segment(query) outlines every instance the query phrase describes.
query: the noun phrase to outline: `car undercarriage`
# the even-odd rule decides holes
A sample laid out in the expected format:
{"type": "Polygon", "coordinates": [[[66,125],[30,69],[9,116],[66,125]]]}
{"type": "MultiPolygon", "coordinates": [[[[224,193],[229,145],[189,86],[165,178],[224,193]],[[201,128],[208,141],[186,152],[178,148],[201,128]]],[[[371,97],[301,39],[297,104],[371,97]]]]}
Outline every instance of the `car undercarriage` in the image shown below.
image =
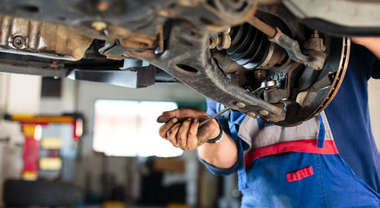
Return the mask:
{"type": "Polygon", "coordinates": [[[295,125],[316,115],[325,109],[337,93],[345,75],[349,60],[351,42],[349,36],[380,36],[380,3],[375,1],[323,0],[318,1],[308,0],[147,0],[72,0],[64,1],[22,0],[16,1],[2,0],[0,10],[0,71],[31,74],[54,77],[69,77],[80,80],[98,81],[129,87],[146,87],[158,82],[169,82],[180,81],[206,96],[235,110],[241,111],[252,117],[261,117],[267,121],[283,126],[295,125]]]}

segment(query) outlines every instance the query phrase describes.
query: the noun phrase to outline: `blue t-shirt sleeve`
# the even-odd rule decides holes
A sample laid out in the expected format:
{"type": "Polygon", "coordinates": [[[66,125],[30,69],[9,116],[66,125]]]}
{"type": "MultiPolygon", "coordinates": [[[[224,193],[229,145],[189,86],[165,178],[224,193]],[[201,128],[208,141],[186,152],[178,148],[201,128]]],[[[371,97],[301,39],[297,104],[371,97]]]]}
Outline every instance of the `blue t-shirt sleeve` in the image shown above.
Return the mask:
{"type": "Polygon", "coordinates": [[[380,61],[378,58],[373,65],[372,74],[372,78],[376,79],[380,79],[380,61]]]}
{"type": "MultiPolygon", "coordinates": [[[[215,175],[227,175],[232,173],[236,171],[242,165],[244,156],[244,152],[243,143],[241,139],[237,138],[235,138],[231,136],[237,146],[238,150],[238,159],[234,165],[230,168],[226,169],[216,167],[199,158],[199,156],[198,155],[199,160],[203,163],[210,172],[215,175]]],[[[217,111],[217,106],[218,104],[214,101],[210,99],[207,99],[207,113],[211,115],[213,115],[218,112],[217,111]]],[[[228,124],[228,120],[227,120],[222,116],[220,116],[215,119],[218,121],[222,128],[225,133],[231,135],[230,132],[228,124]]]]}
{"type": "Polygon", "coordinates": [[[207,107],[207,111],[206,112],[210,115],[212,116],[216,114],[217,112],[217,103],[214,101],[208,98],[206,100],[207,107]]]}
{"type": "Polygon", "coordinates": [[[358,77],[368,80],[371,78],[378,79],[380,78],[380,65],[379,60],[370,50],[363,46],[356,44],[353,43],[351,47],[350,62],[347,70],[356,70],[355,75],[358,77]],[[359,62],[358,67],[353,67],[352,64],[358,62],[359,62]]]}
{"type": "MultiPolygon", "coordinates": [[[[380,79],[380,62],[379,60],[370,50],[363,46],[354,44],[353,43],[352,47],[354,51],[352,52],[351,57],[353,59],[357,59],[362,61],[363,65],[363,66],[368,67],[367,73],[367,79],[373,78],[376,79],[380,79]]],[[[365,69],[360,69],[363,70],[365,69]]]]}
{"type": "Polygon", "coordinates": [[[380,172],[380,164],[379,153],[376,147],[374,139],[371,130],[370,119],[368,105],[368,95],[367,82],[371,77],[376,78],[380,78],[379,68],[377,68],[375,63],[379,60],[366,48],[359,45],[353,44],[349,64],[343,83],[334,99],[325,110],[335,143],[338,149],[340,154],[354,172],[357,175],[372,187],[375,191],[379,192],[380,188],[380,182],[379,178],[380,172]]]}

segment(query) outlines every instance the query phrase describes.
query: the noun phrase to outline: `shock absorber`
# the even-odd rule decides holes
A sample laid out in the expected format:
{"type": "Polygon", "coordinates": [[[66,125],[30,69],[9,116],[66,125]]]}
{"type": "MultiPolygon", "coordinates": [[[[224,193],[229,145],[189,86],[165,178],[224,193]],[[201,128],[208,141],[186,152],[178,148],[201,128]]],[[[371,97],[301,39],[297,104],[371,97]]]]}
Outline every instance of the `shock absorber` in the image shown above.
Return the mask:
{"type": "Polygon", "coordinates": [[[233,27],[232,27],[230,31],[231,43],[230,47],[226,50],[229,57],[238,64],[247,69],[253,70],[259,68],[263,69],[267,69],[272,67],[281,62],[285,59],[286,53],[280,47],[273,43],[269,41],[266,35],[254,27],[246,23],[245,24],[233,27]]]}

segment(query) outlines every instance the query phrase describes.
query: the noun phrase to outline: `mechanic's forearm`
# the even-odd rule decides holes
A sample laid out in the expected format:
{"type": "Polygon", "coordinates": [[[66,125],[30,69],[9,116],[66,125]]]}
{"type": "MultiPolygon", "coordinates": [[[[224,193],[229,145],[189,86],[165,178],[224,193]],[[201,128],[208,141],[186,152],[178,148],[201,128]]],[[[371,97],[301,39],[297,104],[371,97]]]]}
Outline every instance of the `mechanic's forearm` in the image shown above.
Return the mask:
{"type": "Polygon", "coordinates": [[[380,58],[380,39],[377,39],[376,42],[376,44],[370,44],[364,46],[367,47],[379,60],[380,58]]]}
{"type": "Polygon", "coordinates": [[[380,58],[380,38],[378,37],[363,37],[357,38],[359,37],[354,37],[353,40],[354,42],[363,46],[370,50],[379,60],[380,58]]]}
{"type": "Polygon", "coordinates": [[[226,169],[230,168],[237,162],[238,158],[238,151],[236,143],[233,140],[230,136],[225,133],[223,133],[223,137],[220,142],[216,143],[206,143],[198,147],[198,154],[201,159],[214,166],[218,168],[221,168],[226,169]]]}

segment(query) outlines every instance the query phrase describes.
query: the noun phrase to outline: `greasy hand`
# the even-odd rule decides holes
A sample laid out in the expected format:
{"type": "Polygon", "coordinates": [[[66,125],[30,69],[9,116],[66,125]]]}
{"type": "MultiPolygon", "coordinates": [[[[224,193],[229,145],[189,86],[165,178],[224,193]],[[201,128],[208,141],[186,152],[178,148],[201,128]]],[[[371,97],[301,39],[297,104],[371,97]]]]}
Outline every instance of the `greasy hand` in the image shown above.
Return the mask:
{"type": "Polygon", "coordinates": [[[163,138],[168,140],[175,146],[180,148],[184,150],[194,150],[199,146],[205,143],[209,140],[217,137],[220,132],[219,125],[215,119],[210,121],[199,128],[199,123],[206,119],[210,117],[207,113],[201,111],[189,109],[178,109],[171,111],[163,112],[162,115],[157,118],[157,122],[162,123],[166,123],[159,129],[159,135],[163,138]]]}

